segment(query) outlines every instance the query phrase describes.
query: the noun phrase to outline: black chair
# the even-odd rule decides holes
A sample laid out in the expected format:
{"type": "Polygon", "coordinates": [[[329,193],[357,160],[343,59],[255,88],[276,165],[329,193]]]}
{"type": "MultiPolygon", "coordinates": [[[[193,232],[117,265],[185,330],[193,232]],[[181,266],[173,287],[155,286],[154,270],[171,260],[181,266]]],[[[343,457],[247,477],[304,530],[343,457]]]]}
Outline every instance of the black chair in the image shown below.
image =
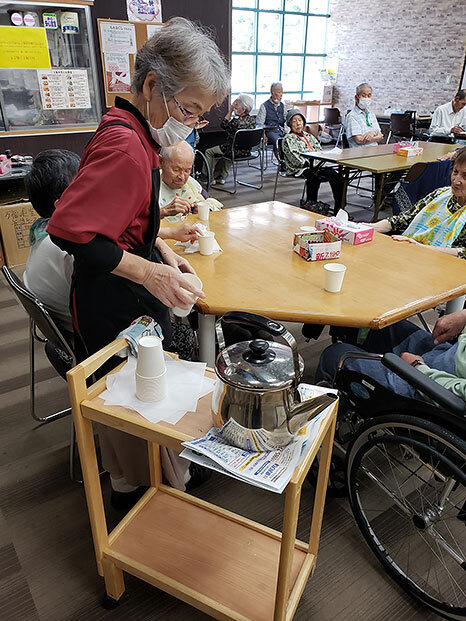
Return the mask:
{"type": "Polygon", "coordinates": [[[388,144],[390,141],[391,137],[405,139],[413,140],[415,137],[416,115],[416,111],[406,111],[402,113],[393,113],[390,117],[390,127],[386,142],[388,144]]]}
{"type": "Polygon", "coordinates": [[[438,143],[451,144],[455,144],[456,140],[454,136],[438,136],[432,135],[434,136],[429,136],[428,140],[429,142],[438,143]]]}
{"type": "MultiPolygon", "coordinates": [[[[36,402],[35,385],[35,340],[43,344],[47,357],[58,374],[66,380],[66,372],[75,365],[75,357],[70,344],[64,334],[40,300],[27,289],[13,271],[6,266],[2,266],[2,271],[8,284],[29,316],[29,369],[30,391],[30,413],[33,419],[41,423],[48,423],[64,417],[71,413],[71,408],[67,408],[58,412],[42,417],[37,416],[35,406],[36,402]],[[38,329],[43,336],[38,335],[38,329]]],[[[74,427],[72,423],[70,450],[70,475],[73,481],[79,481],[75,474],[75,450],[74,427]]]]}
{"type": "Polygon", "coordinates": [[[340,401],[334,452],[337,456],[332,472],[337,470],[340,492],[346,489],[356,522],[368,545],[389,576],[409,594],[445,618],[466,619],[466,595],[464,590],[457,591],[456,585],[464,584],[466,508],[466,402],[392,353],[381,355],[362,352],[349,352],[342,357],[333,384],[339,391],[340,401]],[[343,362],[349,358],[361,358],[377,360],[418,391],[425,399],[401,396],[380,385],[371,377],[347,368],[343,362]]]}
{"type": "Polygon", "coordinates": [[[203,152],[197,149],[194,149],[194,160],[193,164],[192,173],[193,177],[200,183],[201,183],[200,179],[203,175],[204,166],[207,173],[206,191],[209,192],[210,187],[212,183],[211,171],[207,160],[203,152]]]}
{"type": "Polygon", "coordinates": [[[216,184],[215,188],[230,194],[235,194],[237,189],[237,184],[260,190],[263,186],[264,160],[264,136],[265,130],[261,128],[253,129],[241,129],[236,131],[234,136],[230,155],[215,155],[216,159],[224,158],[231,161],[232,165],[234,184],[234,189],[230,190],[220,187],[216,184]],[[237,178],[239,162],[249,162],[258,158],[260,163],[259,169],[260,171],[261,182],[260,186],[258,186],[241,181],[237,178]],[[249,156],[238,157],[235,152],[251,151],[249,156]]]}
{"type": "MultiPolygon", "coordinates": [[[[338,108],[324,108],[324,123],[325,127],[332,131],[340,131],[342,127],[342,123],[341,114],[338,108]]],[[[337,142],[340,135],[339,133],[337,140],[337,142]]]]}

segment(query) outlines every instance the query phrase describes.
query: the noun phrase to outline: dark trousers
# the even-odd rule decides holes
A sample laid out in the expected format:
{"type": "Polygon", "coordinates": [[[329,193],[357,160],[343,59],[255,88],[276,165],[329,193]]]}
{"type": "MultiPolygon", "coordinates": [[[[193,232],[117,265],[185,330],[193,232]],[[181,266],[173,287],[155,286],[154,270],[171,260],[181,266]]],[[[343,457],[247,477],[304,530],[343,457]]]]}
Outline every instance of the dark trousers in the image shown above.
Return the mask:
{"type": "Polygon", "coordinates": [[[316,171],[312,168],[305,169],[303,174],[306,179],[306,184],[307,200],[316,201],[321,183],[329,182],[331,187],[335,205],[334,206],[334,214],[341,208],[343,189],[343,182],[341,177],[335,169],[323,167],[316,171]]]}
{"type": "Polygon", "coordinates": [[[268,141],[268,143],[273,145],[274,153],[276,150],[276,144],[279,138],[283,138],[284,134],[283,130],[279,127],[277,127],[272,129],[266,130],[266,134],[268,141]]]}

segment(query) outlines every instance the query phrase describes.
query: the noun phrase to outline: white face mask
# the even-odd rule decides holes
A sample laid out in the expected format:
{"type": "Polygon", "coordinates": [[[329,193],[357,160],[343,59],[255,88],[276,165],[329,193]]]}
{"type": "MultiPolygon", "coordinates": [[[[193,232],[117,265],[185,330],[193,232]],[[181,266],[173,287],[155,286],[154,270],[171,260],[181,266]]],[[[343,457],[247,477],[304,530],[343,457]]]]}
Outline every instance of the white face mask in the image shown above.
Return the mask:
{"type": "Polygon", "coordinates": [[[167,120],[162,127],[158,129],[153,127],[150,123],[149,118],[149,100],[147,103],[147,120],[151,135],[158,144],[162,147],[174,146],[185,140],[193,130],[191,127],[185,125],[170,115],[164,93],[162,93],[168,116],[167,120]]]}
{"type": "Polygon", "coordinates": [[[370,98],[360,98],[358,104],[359,107],[364,110],[370,108],[370,107],[372,103],[372,99],[370,98]]]}

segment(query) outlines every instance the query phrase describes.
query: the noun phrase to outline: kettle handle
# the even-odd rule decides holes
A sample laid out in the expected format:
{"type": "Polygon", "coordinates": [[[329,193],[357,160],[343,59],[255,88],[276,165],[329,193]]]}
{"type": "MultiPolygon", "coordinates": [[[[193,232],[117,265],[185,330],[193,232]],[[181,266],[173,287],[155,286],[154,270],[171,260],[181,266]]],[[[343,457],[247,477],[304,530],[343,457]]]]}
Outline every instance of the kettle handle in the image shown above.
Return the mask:
{"type": "Polygon", "coordinates": [[[232,323],[241,324],[258,328],[266,331],[273,336],[282,337],[290,347],[292,351],[295,377],[294,383],[295,387],[299,384],[300,378],[298,350],[296,341],[292,335],[283,325],[276,321],[260,315],[243,311],[231,311],[224,314],[216,323],[216,333],[220,349],[225,348],[225,342],[221,325],[222,323],[232,323]]]}

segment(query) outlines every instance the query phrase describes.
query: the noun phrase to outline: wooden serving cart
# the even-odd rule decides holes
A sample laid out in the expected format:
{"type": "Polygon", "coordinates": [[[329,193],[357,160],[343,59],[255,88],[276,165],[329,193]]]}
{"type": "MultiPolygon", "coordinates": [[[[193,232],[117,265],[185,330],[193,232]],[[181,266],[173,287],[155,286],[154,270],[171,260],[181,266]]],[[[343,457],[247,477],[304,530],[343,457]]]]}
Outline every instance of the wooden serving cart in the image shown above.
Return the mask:
{"type": "MultiPolygon", "coordinates": [[[[188,603],[216,619],[242,621],[288,621],[292,619],[308,579],[315,568],[322,522],[338,402],[333,405],[332,414],[322,422],[320,430],[286,488],[282,533],[162,484],[160,445],[180,451],[182,442],[204,435],[211,427],[210,394],[199,400],[196,412],[189,412],[175,425],[164,423],[153,424],[134,411],[119,406],[105,406],[99,395],[105,388],[105,377],[87,388],[86,382],[107,360],[127,346],[123,339],[118,339],[68,372],[68,381],[98,570],[105,580],[107,602],[116,604],[125,590],[123,572],[129,573],[188,603]],[[92,425],[92,420],[147,440],[148,445],[151,480],[151,487],[114,529],[108,533],[100,483],[92,425]],[[296,533],[302,484],[319,449],[321,449],[309,543],[296,540],[296,533]]],[[[213,371],[207,370],[209,376],[214,377],[213,371]]]]}

